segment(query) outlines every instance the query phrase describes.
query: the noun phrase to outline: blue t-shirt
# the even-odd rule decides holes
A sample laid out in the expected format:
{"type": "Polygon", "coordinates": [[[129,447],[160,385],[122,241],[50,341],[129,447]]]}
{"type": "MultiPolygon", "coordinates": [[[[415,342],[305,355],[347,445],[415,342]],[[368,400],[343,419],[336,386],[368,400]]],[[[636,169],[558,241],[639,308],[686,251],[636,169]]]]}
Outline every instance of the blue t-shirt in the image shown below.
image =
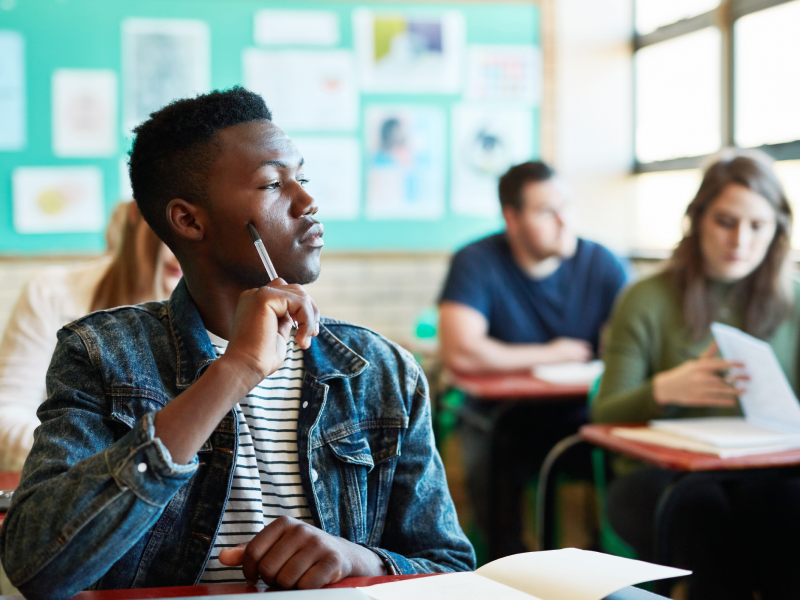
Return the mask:
{"type": "Polygon", "coordinates": [[[453,257],[447,279],[440,300],[457,302],[474,308],[487,318],[489,325],[488,336],[507,343],[546,343],[558,337],[568,337],[587,340],[597,353],[600,328],[608,319],[615,299],[626,280],[626,272],[617,258],[602,245],[579,238],[575,255],[563,262],[553,274],[541,279],[533,279],[516,264],[504,232],[488,237],[466,246],[453,257]]]}

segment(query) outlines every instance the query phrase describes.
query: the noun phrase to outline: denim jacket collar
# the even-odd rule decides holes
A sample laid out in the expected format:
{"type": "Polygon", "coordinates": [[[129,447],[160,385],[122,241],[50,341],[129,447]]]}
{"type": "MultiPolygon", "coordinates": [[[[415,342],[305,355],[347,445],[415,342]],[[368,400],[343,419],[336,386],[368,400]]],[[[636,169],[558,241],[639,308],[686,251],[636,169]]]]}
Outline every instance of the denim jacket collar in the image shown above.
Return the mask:
{"type": "MultiPolygon", "coordinates": [[[[186,389],[195,382],[206,366],[215,359],[216,355],[209,339],[204,325],[184,279],[181,279],[167,304],[171,334],[174,340],[177,354],[177,388],[186,389]]],[[[319,334],[312,343],[310,348],[304,352],[304,366],[307,372],[319,382],[334,378],[349,378],[359,375],[369,366],[369,362],[342,342],[321,323],[319,334]]]]}

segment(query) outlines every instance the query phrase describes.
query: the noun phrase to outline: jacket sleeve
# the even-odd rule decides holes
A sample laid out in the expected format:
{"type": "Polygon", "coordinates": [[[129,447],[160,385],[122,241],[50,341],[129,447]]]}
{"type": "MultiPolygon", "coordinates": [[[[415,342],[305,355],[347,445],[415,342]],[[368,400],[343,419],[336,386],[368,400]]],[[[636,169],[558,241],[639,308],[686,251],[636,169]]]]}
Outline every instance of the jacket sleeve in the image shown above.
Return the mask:
{"type": "Polygon", "coordinates": [[[55,600],[71,597],[100,578],[156,522],[164,507],[197,468],[197,457],[188,465],[175,465],[163,444],[154,436],[153,413],[144,414],[132,429],[113,418],[104,394],[102,377],[92,362],[92,354],[76,332],[63,328],[47,376],[48,397],[37,412],[42,424],[35,432],[33,448],[23,469],[21,482],[0,532],[0,557],[10,581],[29,599],[45,598],[55,600]]]}
{"type": "Polygon", "coordinates": [[[381,556],[395,574],[409,574],[474,570],[476,561],[473,548],[460,527],[447,484],[444,468],[434,442],[427,382],[418,365],[414,364],[416,377],[411,383],[412,390],[409,394],[410,415],[409,426],[404,439],[394,476],[387,514],[387,519],[380,548],[370,548],[381,556]]]}

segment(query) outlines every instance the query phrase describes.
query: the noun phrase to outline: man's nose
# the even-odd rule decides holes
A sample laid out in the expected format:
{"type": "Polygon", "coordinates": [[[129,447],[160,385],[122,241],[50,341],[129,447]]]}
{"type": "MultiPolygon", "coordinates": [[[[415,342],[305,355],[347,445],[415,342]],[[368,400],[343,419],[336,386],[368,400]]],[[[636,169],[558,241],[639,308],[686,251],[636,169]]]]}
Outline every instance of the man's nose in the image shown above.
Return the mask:
{"type": "Polygon", "coordinates": [[[294,217],[299,218],[303,216],[307,216],[314,215],[319,209],[319,208],[314,199],[299,183],[296,183],[297,189],[292,201],[292,212],[294,217]]]}

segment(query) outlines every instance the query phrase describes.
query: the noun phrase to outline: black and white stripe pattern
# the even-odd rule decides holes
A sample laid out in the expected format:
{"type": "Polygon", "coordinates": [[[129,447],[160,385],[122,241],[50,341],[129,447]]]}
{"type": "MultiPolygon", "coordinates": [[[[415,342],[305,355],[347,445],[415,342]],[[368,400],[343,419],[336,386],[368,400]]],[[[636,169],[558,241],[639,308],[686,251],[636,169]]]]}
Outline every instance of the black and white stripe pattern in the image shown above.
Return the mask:
{"type": "MultiPolygon", "coordinates": [[[[299,471],[297,440],[297,427],[304,366],[302,350],[297,346],[293,335],[289,341],[286,358],[279,370],[263,381],[234,408],[239,422],[239,439],[237,459],[229,498],[211,555],[200,583],[237,582],[245,580],[240,567],[226,567],[219,562],[218,557],[221,550],[250,540],[274,519],[285,515],[313,523],[306,499],[303,493],[299,471]]],[[[209,332],[209,336],[218,356],[225,352],[227,342],[209,332]]]]}

